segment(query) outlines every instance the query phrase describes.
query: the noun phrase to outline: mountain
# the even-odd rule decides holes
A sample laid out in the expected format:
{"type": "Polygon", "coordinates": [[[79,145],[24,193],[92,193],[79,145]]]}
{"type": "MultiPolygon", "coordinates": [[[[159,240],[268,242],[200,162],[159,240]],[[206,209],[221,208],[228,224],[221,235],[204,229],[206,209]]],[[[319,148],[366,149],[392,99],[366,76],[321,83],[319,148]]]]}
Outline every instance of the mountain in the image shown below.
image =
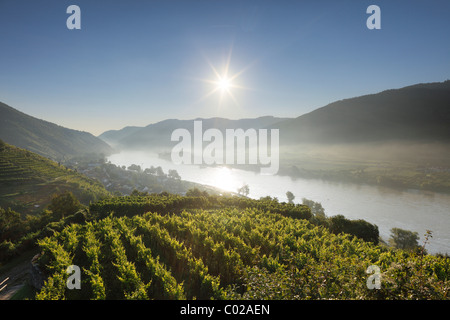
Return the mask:
{"type": "Polygon", "coordinates": [[[99,136],[98,135],[99,138],[107,143],[112,146],[117,145],[120,140],[125,138],[128,136],[133,134],[138,131],[142,129],[142,127],[130,126],[128,126],[120,130],[110,130],[103,133],[99,136]]]}
{"type": "Polygon", "coordinates": [[[30,151],[13,146],[3,142],[0,139],[0,207],[12,209],[22,213],[32,213],[42,211],[50,202],[54,194],[60,193],[66,191],[70,191],[84,204],[88,205],[91,201],[95,201],[109,196],[109,193],[100,182],[96,181],[74,171],[68,169],[51,160],[30,151]]]}
{"type": "Polygon", "coordinates": [[[3,103],[0,103],[0,139],[12,145],[32,151],[49,158],[57,160],[76,155],[80,155],[90,153],[99,153],[110,154],[113,150],[107,143],[89,133],[70,129],[42,120],[33,117],[19,111],[3,103]]]}
{"type": "Polygon", "coordinates": [[[216,128],[224,132],[227,129],[236,129],[241,128],[245,130],[249,128],[253,128],[258,129],[267,127],[288,120],[288,118],[278,118],[270,116],[263,116],[265,117],[233,120],[218,117],[205,119],[200,118],[189,120],[184,120],[170,119],[151,124],[145,127],[126,127],[120,130],[113,130],[102,133],[99,137],[111,145],[119,149],[141,149],[169,147],[177,142],[171,142],[171,135],[174,130],[179,128],[186,129],[192,132],[195,120],[201,120],[203,131],[212,128],[216,128]]]}
{"type": "Polygon", "coordinates": [[[379,142],[394,141],[437,142],[450,142],[450,80],[438,83],[419,84],[398,89],[388,90],[378,93],[337,101],[304,115],[270,126],[280,130],[280,140],[281,144],[315,143],[326,144],[379,142]]]}
{"type": "Polygon", "coordinates": [[[278,118],[269,116],[251,119],[232,120],[220,118],[185,120],[169,119],[143,127],[126,127],[120,130],[113,130],[105,132],[98,137],[119,149],[142,149],[166,147],[171,147],[175,143],[170,141],[171,133],[178,128],[188,129],[192,132],[194,120],[202,120],[203,129],[216,128],[220,130],[241,128],[245,130],[249,128],[258,128],[279,129],[281,145],[297,145],[301,143],[318,144],[337,144],[406,141],[417,143],[438,142],[450,143],[450,80],[444,82],[420,84],[337,101],[296,118],[278,118]]]}

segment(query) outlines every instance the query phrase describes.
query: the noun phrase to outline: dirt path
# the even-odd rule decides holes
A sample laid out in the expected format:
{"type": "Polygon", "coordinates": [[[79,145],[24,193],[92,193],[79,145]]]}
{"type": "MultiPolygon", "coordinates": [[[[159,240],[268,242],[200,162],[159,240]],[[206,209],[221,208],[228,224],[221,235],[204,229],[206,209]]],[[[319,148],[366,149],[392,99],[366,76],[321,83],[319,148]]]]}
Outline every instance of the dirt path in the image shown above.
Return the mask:
{"type": "Polygon", "coordinates": [[[30,261],[26,260],[26,261],[20,263],[15,266],[9,270],[5,272],[0,275],[0,283],[4,281],[5,279],[10,278],[4,283],[3,283],[1,287],[6,286],[0,293],[0,300],[9,300],[26,282],[29,276],[30,261]]]}

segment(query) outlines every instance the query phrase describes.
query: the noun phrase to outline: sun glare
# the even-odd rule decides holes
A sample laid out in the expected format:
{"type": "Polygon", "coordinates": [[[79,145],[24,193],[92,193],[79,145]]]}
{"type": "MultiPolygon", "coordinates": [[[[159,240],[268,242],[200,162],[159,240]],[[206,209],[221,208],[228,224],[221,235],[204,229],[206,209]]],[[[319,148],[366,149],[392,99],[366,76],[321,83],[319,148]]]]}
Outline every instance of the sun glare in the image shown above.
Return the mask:
{"type": "Polygon", "coordinates": [[[230,98],[237,106],[238,103],[233,92],[237,89],[249,89],[238,84],[236,80],[248,67],[245,68],[236,73],[230,74],[231,54],[231,50],[226,63],[223,69],[219,71],[209,60],[208,63],[212,70],[215,76],[215,79],[202,79],[202,81],[208,83],[212,85],[212,89],[205,95],[199,100],[201,101],[218,92],[220,95],[219,99],[219,103],[221,106],[226,97],[230,98]]]}
{"type": "Polygon", "coordinates": [[[232,83],[230,79],[225,76],[225,77],[220,78],[217,82],[218,89],[220,89],[222,91],[227,91],[231,89],[232,85],[232,83]]]}
{"type": "Polygon", "coordinates": [[[221,170],[217,170],[214,175],[215,185],[217,187],[227,191],[236,191],[237,186],[238,184],[232,174],[231,169],[224,167],[223,167],[219,169],[221,170]]]}

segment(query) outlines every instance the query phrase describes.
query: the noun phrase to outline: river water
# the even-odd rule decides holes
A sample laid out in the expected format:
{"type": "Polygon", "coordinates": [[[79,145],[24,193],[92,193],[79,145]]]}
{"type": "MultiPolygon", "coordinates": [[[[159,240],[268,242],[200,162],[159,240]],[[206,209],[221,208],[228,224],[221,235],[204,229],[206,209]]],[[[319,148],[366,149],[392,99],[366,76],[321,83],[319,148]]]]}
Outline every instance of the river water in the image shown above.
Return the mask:
{"type": "Polygon", "coordinates": [[[191,181],[216,187],[235,192],[242,185],[247,184],[250,190],[249,197],[257,199],[264,196],[276,197],[281,201],[287,201],[286,192],[291,191],[296,197],[294,202],[299,203],[305,198],[321,203],[327,216],[341,214],[350,219],[363,219],[378,226],[381,237],[386,241],[389,237],[391,228],[395,227],[418,232],[422,244],[426,230],[431,230],[433,236],[425,248],[431,253],[450,253],[450,195],[414,190],[401,191],[384,187],[331,182],[311,179],[291,179],[291,177],[262,175],[254,172],[220,167],[201,167],[194,165],[175,165],[170,161],[160,158],[155,153],[128,151],[110,156],[107,160],[116,165],[124,165],[137,164],[144,168],[161,166],[166,173],[171,169],[176,169],[183,180],[191,181]]]}

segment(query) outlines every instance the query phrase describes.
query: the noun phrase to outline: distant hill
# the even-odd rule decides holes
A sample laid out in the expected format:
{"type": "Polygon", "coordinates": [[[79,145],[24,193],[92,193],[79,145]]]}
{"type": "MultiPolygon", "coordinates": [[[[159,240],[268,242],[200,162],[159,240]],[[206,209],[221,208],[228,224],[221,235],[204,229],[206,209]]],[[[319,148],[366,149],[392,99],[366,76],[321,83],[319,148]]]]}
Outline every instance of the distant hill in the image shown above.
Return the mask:
{"type": "MultiPolygon", "coordinates": [[[[337,101],[296,118],[278,118],[270,116],[251,119],[230,120],[222,118],[194,119],[203,121],[203,129],[216,128],[220,130],[241,128],[245,130],[249,128],[275,128],[280,130],[280,144],[285,145],[296,145],[301,143],[318,144],[337,144],[402,141],[426,143],[431,142],[450,142],[450,80],[439,83],[418,84],[398,89],[393,89],[373,94],[337,101]]],[[[174,145],[170,140],[171,133],[178,128],[184,128],[193,131],[193,120],[183,120],[169,119],[143,127],[126,127],[120,130],[113,130],[105,132],[98,137],[119,149],[142,149],[166,147],[170,147],[174,145]]]]}
{"type": "Polygon", "coordinates": [[[70,129],[62,127],[53,123],[38,119],[21,112],[5,104],[0,102],[0,139],[12,145],[32,151],[49,158],[57,160],[76,155],[80,155],[90,153],[97,153],[110,154],[113,150],[108,144],[89,133],[70,129]]]}
{"type": "Polygon", "coordinates": [[[216,128],[224,132],[225,129],[236,129],[241,128],[245,130],[249,128],[256,128],[254,129],[264,128],[287,120],[289,118],[278,118],[270,116],[246,119],[232,120],[218,117],[205,119],[200,118],[189,120],[168,119],[145,127],[126,127],[120,130],[113,130],[102,133],[99,137],[111,145],[119,149],[143,149],[169,147],[176,143],[171,141],[171,135],[174,130],[180,128],[186,129],[192,132],[195,120],[202,120],[203,131],[212,128],[216,128]]]}
{"type": "Polygon", "coordinates": [[[271,126],[280,129],[280,139],[282,144],[314,143],[357,143],[394,141],[425,142],[450,142],[450,80],[438,83],[419,84],[398,89],[385,91],[375,94],[367,95],[335,102],[294,119],[290,119],[271,126]]]}
{"type": "Polygon", "coordinates": [[[140,130],[144,127],[128,126],[124,128],[119,130],[110,130],[103,133],[99,136],[98,135],[99,138],[107,143],[112,146],[120,145],[120,141],[140,130]]]}
{"type": "Polygon", "coordinates": [[[59,165],[55,162],[30,151],[15,147],[3,142],[0,139],[0,207],[12,209],[22,213],[30,213],[39,212],[49,204],[54,194],[60,193],[66,191],[71,191],[83,204],[88,205],[90,202],[105,198],[109,193],[100,182],[91,179],[83,175],[59,165]]]}

